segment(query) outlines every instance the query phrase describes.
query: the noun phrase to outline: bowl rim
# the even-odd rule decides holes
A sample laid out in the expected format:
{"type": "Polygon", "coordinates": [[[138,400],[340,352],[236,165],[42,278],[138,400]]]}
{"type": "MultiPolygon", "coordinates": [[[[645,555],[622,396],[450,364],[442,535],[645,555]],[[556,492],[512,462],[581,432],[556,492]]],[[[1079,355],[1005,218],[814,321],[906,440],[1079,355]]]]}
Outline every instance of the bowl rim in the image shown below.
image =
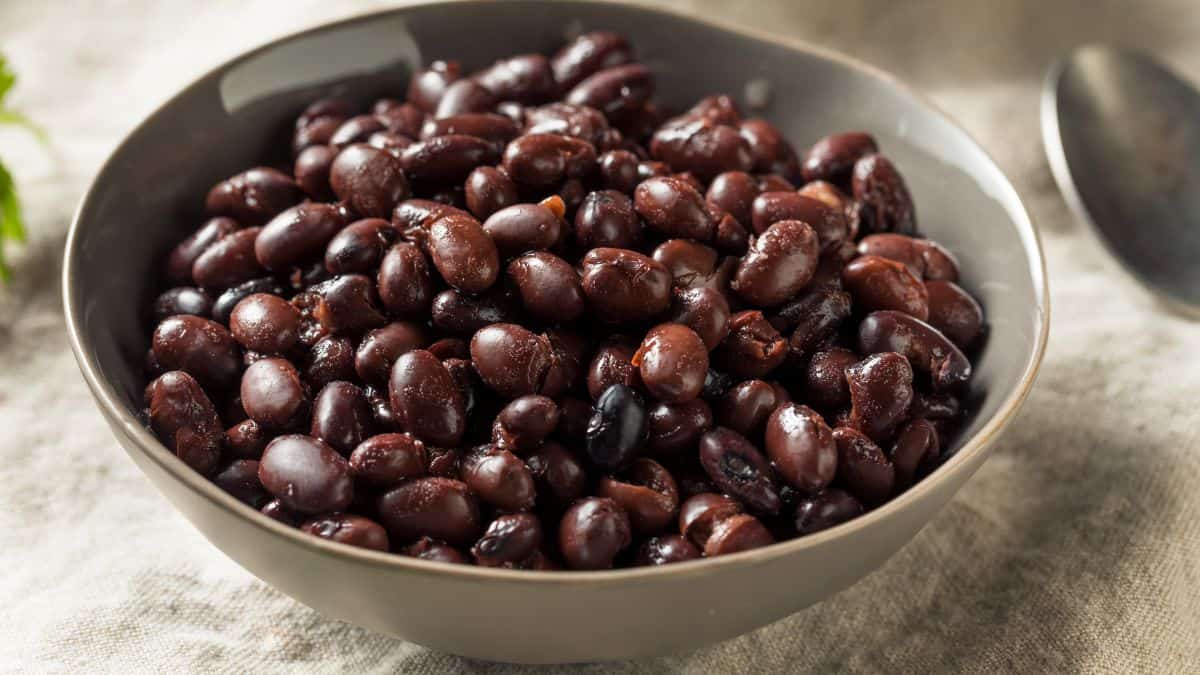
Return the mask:
{"type": "MultiPolygon", "coordinates": [[[[852,520],[817,533],[734,554],[668,565],[592,571],[557,570],[553,571],[516,570],[444,563],[346,545],[309,535],[270,518],[228,494],[178,459],[125,407],[113,385],[101,377],[98,366],[84,345],[81,308],[74,275],[81,224],[97,194],[99,183],[128,145],[157,115],[196,86],[269,49],[307,35],[438,5],[491,5],[488,0],[436,0],[359,13],[285,34],[230,58],[199,75],[151,111],[123,137],[98,170],[79,203],[68,230],[63,258],[62,291],[69,344],[85,381],[114,432],[121,432],[135,447],[174,478],[215,505],[273,535],[283,537],[317,555],[345,558],[357,563],[417,574],[470,580],[539,585],[590,583],[609,585],[711,575],[729,567],[763,564],[833,540],[849,537],[908,508],[951,477],[970,470],[972,458],[985,451],[1015,415],[1031,391],[1046,350],[1050,321],[1050,300],[1045,259],[1039,233],[1015,187],[983,145],[929,97],[880,68],[828,48],[672,8],[609,0],[583,0],[578,4],[616,11],[634,11],[671,17],[831,61],[894,89],[929,111],[978,150],[998,179],[996,199],[1006,205],[1027,257],[1035,295],[1037,326],[1033,349],[1025,360],[1019,382],[984,426],[934,472],[882,506],[852,520]]],[[[550,4],[547,0],[520,0],[514,4],[532,6],[550,4]]]]}

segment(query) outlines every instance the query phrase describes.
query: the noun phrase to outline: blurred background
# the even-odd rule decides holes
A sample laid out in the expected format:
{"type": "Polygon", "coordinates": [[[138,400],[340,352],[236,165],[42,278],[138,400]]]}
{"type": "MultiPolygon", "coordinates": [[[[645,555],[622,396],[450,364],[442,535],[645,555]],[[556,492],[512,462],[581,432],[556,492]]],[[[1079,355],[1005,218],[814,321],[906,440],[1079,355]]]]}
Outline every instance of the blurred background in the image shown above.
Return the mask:
{"type": "MultiPolygon", "coordinates": [[[[880,571],[830,601],[747,637],[689,655],[618,667],[626,672],[663,669],[703,671],[715,654],[742,654],[757,671],[802,669],[876,671],[1020,669],[1031,650],[1050,671],[1166,671],[1165,663],[1199,663],[1200,560],[1200,452],[1195,402],[1200,394],[1200,343],[1194,323],[1166,313],[1120,273],[1066,210],[1046,165],[1038,123],[1039,82],[1053,58],[1078,43],[1111,42],[1148,48],[1194,82],[1200,81],[1200,13],[1194,0],[1001,0],[986,3],[949,0],[674,0],[658,4],[835,49],[882,67],[924,91],[976,136],[1016,184],[1043,236],[1049,260],[1053,318],[1050,349],[1036,391],[987,464],[931,526],[880,571]]],[[[0,48],[20,79],[6,101],[49,132],[49,152],[20,129],[0,126],[0,157],[15,176],[24,205],[29,242],[5,247],[14,278],[0,289],[0,553],[6,573],[0,577],[0,664],[68,670],[201,665],[227,670],[268,659],[320,668],[440,670],[478,666],[332,622],[267,588],[202,540],[121,454],[93,405],[67,346],[58,289],[62,248],[68,221],[89,180],[123,135],[165,99],[205,71],[240,52],[305,27],[398,3],[325,0],[187,2],[0,0],[0,48]]]]}

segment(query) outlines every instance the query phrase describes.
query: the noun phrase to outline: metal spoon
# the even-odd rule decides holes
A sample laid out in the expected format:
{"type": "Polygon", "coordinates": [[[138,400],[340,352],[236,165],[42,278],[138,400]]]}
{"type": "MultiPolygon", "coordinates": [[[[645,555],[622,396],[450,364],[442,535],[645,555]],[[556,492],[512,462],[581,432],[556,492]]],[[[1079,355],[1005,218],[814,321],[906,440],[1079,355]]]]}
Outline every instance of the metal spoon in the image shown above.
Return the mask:
{"type": "Polygon", "coordinates": [[[1130,274],[1170,304],[1200,313],[1200,93],[1148,54],[1110,46],[1087,46],[1070,53],[1051,68],[1044,85],[1041,103],[1041,118],[1045,149],[1057,184],[1077,217],[1090,224],[1102,242],[1130,274]]]}

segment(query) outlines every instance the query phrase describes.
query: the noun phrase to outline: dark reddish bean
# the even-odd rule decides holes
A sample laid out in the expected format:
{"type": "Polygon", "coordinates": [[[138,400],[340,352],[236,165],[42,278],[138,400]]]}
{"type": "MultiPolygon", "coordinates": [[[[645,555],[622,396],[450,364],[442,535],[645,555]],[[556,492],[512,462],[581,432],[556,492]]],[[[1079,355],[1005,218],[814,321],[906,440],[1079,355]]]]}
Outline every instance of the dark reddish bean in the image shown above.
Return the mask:
{"type": "Polygon", "coordinates": [[[823,180],[838,185],[848,185],[854,165],[860,158],[878,151],[878,147],[873,137],[863,132],[846,132],[828,136],[815,143],[807,152],[802,165],[803,178],[806,182],[810,181],[823,180]]]}
{"type": "Polygon", "coordinates": [[[656,566],[699,559],[701,555],[700,550],[685,538],[679,535],[660,535],[646,540],[638,549],[633,564],[637,566],[656,566]]]}
{"type": "Polygon", "coordinates": [[[929,317],[930,299],[924,284],[902,263],[878,256],[866,255],[855,258],[846,265],[842,273],[843,284],[853,295],[857,304],[867,311],[882,310],[893,310],[906,313],[924,321],[929,317]]]}
{"type": "Polygon", "coordinates": [[[428,247],[432,261],[442,277],[448,284],[459,290],[471,293],[477,293],[485,290],[495,283],[500,271],[500,262],[497,248],[480,223],[473,217],[465,213],[448,215],[437,219],[429,226],[428,247]]]}
{"type": "Polygon", "coordinates": [[[357,334],[386,323],[386,319],[377,307],[374,285],[367,276],[356,274],[340,275],[315,286],[309,291],[317,296],[317,302],[312,314],[326,333],[348,333],[357,334]]]}
{"type": "Polygon", "coordinates": [[[599,150],[608,148],[616,144],[620,137],[618,132],[610,128],[608,121],[599,110],[585,106],[556,102],[528,110],[525,118],[526,122],[523,133],[527,135],[538,134],[556,134],[574,137],[589,143],[599,150]]]}
{"type": "Polygon", "coordinates": [[[186,372],[176,370],[162,374],[146,388],[145,396],[151,427],[160,440],[186,464],[201,474],[208,474],[215,470],[220,456],[222,436],[221,425],[216,410],[197,380],[186,372]]]}
{"type": "Polygon", "coordinates": [[[363,381],[380,387],[387,383],[393,365],[400,356],[412,350],[424,348],[428,343],[428,338],[423,327],[417,323],[403,321],[392,323],[367,333],[357,347],[354,357],[354,370],[363,381]]]}
{"type": "Polygon", "coordinates": [[[443,364],[454,379],[463,396],[464,404],[464,410],[468,418],[472,415],[482,395],[483,386],[469,359],[462,359],[453,358],[443,360],[443,364]]]}
{"type": "Polygon", "coordinates": [[[254,253],[259,264],[268,269],[280,270],[318,258],[330,242],[346,224],[332,205],[309,202],[287,209],[274,218],[264,227],[254,244],[254,253]]]}
{"type": "Polygon", "coordinates": [[[256,242],[263,228],[251,227],[228,234],[211,245],[197,257],[193,265],[191,275],[197,285],[213,289],[225,289],[248,281],[263,274],[263,270],[255,256],[256,242]]]}
{"type": "Polygon", "coordinates": [[[651,407],[648,413],[648,433],[647,448],[658,456],[676,456],[695,448],[702,434],[713,427],[713,415],[708,404],[699,398],[682,403],[674,404],[660,402],[651,407]]]}
{"type": "Polygon", "coordinates": [[[634,389],[641,386],[640,372],[632,362],[634,349],[625,344],[611,343],[599,347],[593,355],[587,373],[587,390],[594,401],[613,384],[623,384],[634,389]]]}
{"type": "Polygon", "coordinates": [[[706,194],[706,200],[727,212],[744,226],[749,226],[752,222],[752,205],[759,192],[756,180],[748,173],[741,171],[732,171],[719,174],[712,181],[706,194]]]}
{"type": "Polygon", "coordinates": [[[478,296],[467,295],[451,289],[439,294],[434,298],[431,309],[432,324],[440,330],[461,335],[470,335],[489,325],[499,323],[513,323],[520,319],[520,313],[512,298],[498,288],[478,296]]]}
{"type": "Polygon", "coordinates": [[[884,155],[872,154],[861,158],[855,163],[853,173],[853,191],[855,199],[862,205],[861,216],[863,220],[860,225],[867,233],[884,232],[894,232],[902,234],[913,234],[916,230],[916,217],[913,202],[903,178],[893,164],[884,155]]]}
{"type": "Polygon", "coordinates": [[[491,92],[473,79],[460,79],[448,85],[438,101],[434,114],[434,118],[444,118],[466,113],[474,113],[487,112],[495,106],[496,98],[491,92]]]}
{"type": "Polygon", "coordinates": [[[709,350],[716,348],[730,332],[730,310],[728,302],[722,294],[713,288],[701,287],[675,291],[671,307],[670,318],[673,322],[684,325],[696,332],[709,350]]]}
{"type": "Polygon", "coordinates": [[[243,406],[249,417],[265,429],[280,430],[293,428],[303,421],[309,410],[308,394],[293,363],[281,358],[265,358],[255,362],[247,368],[242,377],[240,392],[243,406]]]}
{"type": "Polygon", "coordinates": [[[750,236],[746,228],[732,216],[710,202],[707,207],[716,223],[714,232],[713,245],[723,252],[739,256],[745,253],[749,244],[750,236]]]}
{"type": "Polygon", "coordinates": [[[309,147],[320,146],[327,146],[336,131],[348,117],[341,115],[325,115],[313,118],[303,125],[295,128],[292,139],[292,155],[296,156],[309,147]]]}
{"type": "Polygon", "coordinates": [[[233,309],[243,298],[255,293],[267,293],[284,296],[291,292],[278,279],[271,277],[263,277],[245,282],[225,290],[215,300],[212,307],[212,318],[217,322],[227,324],[233,309]]]}
{"type": "Polygon", "coordinates": [[[560,216],[546,206],[539,204],[516,204],[502,209],[491,215],[483,224],[483,229],[494,242],[497,249],[503,258],[509,258],[528,251],[545,250],[554,246],[562,236],[562,222],[560,216]]]}
{"type": "Polygon", "coordinates": [[[774,514],[778,512],[782,505],[780,498],[778,482],[766,458],[744,437],[731,429],[717,427],[701,435],[699,443],[699,455],[701,464],[712,481],[720,490],[736,498],[756,512],[774,514]]]}
{"type": "Polygon", "coordinates": [[[294,434],[277,437],[266,447],[259,466],[259,479],[266,490],[277,499],[283,507],[302,514],[312,514],[344,510],[353,500],[353,487],[348,462],[332,448],[320,440],[307,436],[294,434]]]}
{"type": "Polygon", "coordinates": [[[490,325],[477,331],[473,337],[470,346],[473,363],[483,382],[490,388],[509,399],[528,394],[555,395],[547,385],[553,370],[557,369],[555,356],[548,338],[533,333],[521,326],[514,324],[503,323],[490,325]]]}
{"type": "Polygon", "coordinates": [[[841,490],[831,488],[822,491],[812,496],[804,498],[796,504],[794,516],[794,525],[798,535],[803,536],[833,527],[857,517],[864,512],[862,504],[851,495],[841,490]]]}
{"type": "Polygon", "coordinates": [[[387,552],[389,548],[387,535],[383,527],[377,523],[360,515],[340,513],[333,513],[306,521],[299,528],[306,533],[343,544],[380,551],[387,552]]]}
{"type": "Polygon", "coordinates": [[[638,171],[638,159],[636,155],[625,150],[612,150],[602,154],[598,160],[601,182],[605,188],[617,191],[626,195],[631,195],[639,182],[638,171]]]}
{"type": "Polygon", "coordinates": [[[458,61],[434,61],[425,69],[414,72],[408,84],[406,99],[426,113],[431,113],[437,108],[438,104],[447,88],[461,77],[461,69],[458,61]]]}
{"type": "Polygon", "coordinates": [[[398,431],[400,427],[399,421],[391,407],[388,390],[384,388],[380,389],[369,385],[365,389],[375,422],[381,429],[398,431]]]}
{"type": "Polygon", "coordinates": [[[474,169],[467,177],[464,187],[466,204],[471,213],[481,220],[487,219],[501,210],[516,204],[519,198],[517,187],[507,175],[498,169],[490,166],[481,166],[474,169]]]}
{"type": "Polygon", "coordinates": [[[491,144],[494,153],[498,156],[506,144],[518,135],[520,131],[516,123],[507,117],[493,113],[466,113],[444,118],[427,120],[421,129],[420,136],[422,140],[451,135],[465,135],[485,140],[491,144]]]}
{"type": "Polygon", "coordinates": [[[543,536],[541,522],[536,516],[524,513],[502,515],[493,520],[483,535],[475,544],[471,550],[477,564],[490,567],[518,565],[538,552],[543,536]]]}
{"type": "Polygon", "coordinates": [[[767,453],[778,472],[792,487],[805,492],[815,492],[827,486],[835,477],[838,460],[837,447],[830,429],[821,416],[806,406],[793,403],[787,403],[777,408],[767,420],[765,432],[765,445],[767,453]]]}
{"type": "Polygon", "coordinates": [[[534,478],[539,507],[557,513],[562,511],[586,492],[588,483],[586,471],[576,457],[556,442],[547,441],[525,458],[525,462],[534,478]]]}
{"type": "Polygon", "coordinates": [[[679,507],[679,492],[673,477],[663,466],[650,459],[638,458],[614,477],[602,477],[596,487],[596,496],[612,499],[628,515],[634,532],[643,535],[661,532],[676,519],[679,507]]]}
{"type": "Polygon", "coordinates": [[[261,507],[260,512],[267,517],[291,527],[298,528],[300,524],[304,521],[304,515],[295,512],[282,505],[278,499],[272,499],[261,507]]]}
{"type": "Polygon", "coordinates": [[[265,431],[254,420],[246,419],[235,424],[224,432],[224,447],[227,455],[241,459],[259,459],[269,439],[265,431]]]}
{"type": "Polygon", "coordinates": [[[863,255],[876,255],[903,263],[915,276],[926,281],[938,280],[956,282],[959,277],[959,265],[952,253],[937,243],[926,239],[918,239],[904,234],[880,233],[866,236],[858,243],[858,251],[863,255]]]}
{"type": "Polygon", "coordinates": [[[402,316],[414,315],[426,309],[431,303],[434,291],[433,283],[428,261],[425,256],[416,245],[409,242],[400,242],[390,248],[381,261],[377,280],[379,297],[384,307],[392,314],[402,316]]]}
{"type": "Polygon", "coordinates": [[[613,323],[642,321],[654,317],[669,308],[671,281],[671,275],[664,266],[648,257],[630,250],[611,248],[597,248],[589,251],[582,260],[583,273],[582,286],[591,309],[603,321],[613,323]]]}
{"type": "Polygon", "coordinates": [[[242,502],[254,508],[259,508],[271,499],[259,480],[258,475],[259,462],[252,459],[237,459],[227,465],[213,476],[213,483],[242,502]]]}
{"type": "Polygon", "coordinates": [[[647,102],[654,92],[654,75],[646,66],[634,63],[605,68],[586,77],[568,91],[564,99],[567,104],[584,105],[601,110],[609,119],[629,114],[647,102]]]}
{"type": "Polygon", "coordinates": [[[418,136],[425,118],[425,111],[415,104],[388,98],[383,98],[376,101],[371,108],[371,112],[376,115],[385,123],[387,132],[379,132],[412,139],[418,136]]]}
{"type": "Polygon", "coordinates": [[[496,416],[492,429],[492,440],[496,447],[508,450],[518,454],[526,454],[536,449],[557,427],[559,420],[559,408],[552,399],[539,395],[526,395],[512,400],[496,416]]]}
{"type": "Polygon", "coordinates": [[[633,389],[622,384],[614,384],[601,393],[594,406],[585,437],[585,450],[588,457],[595,466],[611,470],[627,464],[644,445],[648,437],[648,418],[643,401],[633,389]]]}
{"type": "Polygon", "coordinates": [[[649,145],[650,153],[655,159],[667,162],[674,170],[691,172],[703,180],[709,180],[722,173],[730,171],[750,171],[755,163],[749,143],[738,132],[737,128],[720,123],[709,117],[687,114],[668,121],[655,132],[649,145]]]}
{"type": "Polygon", "coordinates": [[[713,277],[717,268],[718,253],[709,246],[685,239],[670,239],[656,247],[652,255],[653,259],[661,264],[671,273],[673,286],[682,289],[690,289],[700,287],[717,287],[713,277]]]}
{"type": "Polygon", "coordinates": [[[556,432],[559,437],[574,444],[583,442],[591,415],[591,406],[590,402],[576,397],[568,396],[558,400],[560,411],[560,423],[556,432]]]}
{"type": "Polygon", "coordinates": [[[327,201],[333,199],[333,193],[329,178],[330,174],[330,168],[337,153],[336,149],[328,145],[312,145],[302,150],[297,156],[293,169],[296,182],[311,199],[327,201]]]}
{"type": "Polygon", "coordinates": [[[517,184],[546,189],[559,185],[569,178],[584,178],[594,170],[596,162],[596,153],[591,144],[573,137],[557,134],[534,134],[519,137],[510,142],[503,153],[502,165],[507,174],[517,184]]]}
{"type": "Polygon", "coordinates": [[[290,177],[278,170],[266,167],[256,167],[231,177],[217,184],[208,192],[205,205],[207,213],[214,216],[229,216],[244,226],[260,226],[283,210],[299,202],[303,196],[302,191],[290,177]]]}
{"type": "Polygon", "coordinates": [[[315,343],[308,353],[302,373],[303,380],[314,390],[318,390],[332,381],[352,379],[355,375],[354,364],[354,345],[348,338],[337,336],[328,336],[315,343]]]}
{"type": "Polygon", "coordinates": [[[527,511],[533,507],[537,495],[533,476],[526,465],[510,451],[484,445],[482,449],[466,453],[460,463],[460,478],[483,501],[506,512],[527,511]]]}
{"type": "Polygon", "coordinates": [[[871,439],[854,429],[843,427],[839,427],[833,430],[833,436],[837,444],[838,452],[837,481],[851,494],[868,507],[876,506],[884,502],[891,496],[895,481],[895,468],[883,452],[871,439]]]}
{"type": "Polygon", "coordinates": [[[409,136],[397,133],[383,131],[372,134],[366,141],[367,144],[389,153],[398,158],[400,157],[404,149],[415,143],[409,136]]]}
{"type": "Polygon", "coordinates": [[[946,422],[955,420],[961,415],[961,404],[958,398],[949,394],[925,394],[919,391],[914,393],[914,400],[910,410],[912,417],[923,417],[935,422],[946,422]]]}
{"type": "MultiPolygon", "coordinates": [[[[498,157],[498,152],[492,141],[473,136],[461,134],[449,134],[431,137],[426,140],[412,144],[401,151],[400,164],[406,176],[415,182],[432,183],[451,183],[462,182],[477,165],[494,163],[498,157]]],[[[388,206],[389,214],[392,207],[388,206]]]]}
{"type": "Polygon", "coordinates": [[[982,333],[984,319],[982,309],[976,300],[954,282],[937,280],[925,282],[924,286],[928,294],[929,308],[928,323],[954,342],[961,350],[970,347],[982,333]]]}
{"type": "Polygon", "coordinates": [[[907,415],[913,399],[913,371],[907,360],[899,354],[890,352],[869,355],[857,364],[845,370],[852,403],[848,422],[851,427],[864,433],[878,444],[887,441],[907,415]]]}
{"type": "Polygon", "coordinates": [[[775,387],[762,380],[746,380],[732,387],[720,400],[715,407],[715,418],[720,425],[727,427],[747,437],[756,437],[760,435],[767,419],[776,407],[789,401],[781,396],[775,387]]]}
{"type": "Polygon", "coordinates": [[[427,455],[425,446],[421,441],[406,434],[386,433],[367,438],[355,447],[349,458],[349,465],[354,479],[366,485],[377,488],[391,488],[408,479],[424,475],[426,471],[427,455]]]}
{"type": "Polygon", "coordinates": [[[796,190],[795,186],[787,179],[777,174],[760,174],[755,176],[756,182],[760,193],[771,192],[790,192],[796,190]]]}
{"type": "Polygon", "coordinates": [[[892,311],[877,311],[867,316],[859,326],[858,337],[859,350],[865,354],[884,352],[896,352],[907,358],[914,368],[930,375],[935,392],[947,391],[963,385],[971,376],[971,364],[959,349],[948,338],[935,328],[906,314],[892,311]]]}
{"type": "Polygon", "coordinates": [[[644,220],[647,226],[669,237],[689,238],[701,241],[708,241],[713,237],[715,225],[699,192],[685,181],[675,177],[656,177],[642,182],[635,190],[634,205],[637,212],[644,220]]]}
{"type": "Polygon", "coordinates": [[[216,217],[208,220],[199,228],[175,247],[168,256],[165,267],[165,276],[168,283],[178,285],[188,285],[193,283],[192,269],[195,262],[206,249],[219,240],[239,229],[238,223],[229,217],[216,217]]]}
{"type": "Polygon", "coordinates": [[[697,398],[703,387],[704,379],[708,369],[708,355],[707,346],[697,333],[686,326],[676,323],[665,323],[657,326],[649,331],[630,361],[639,368],[642,384],[656,398],[667,403],[680,403],[697,398]]]}
{"type": "Polygon", "coordinates": [[[299,339],[300,314],[289,302],[277,296],[263,293],[256,293],[245,298],[236,305],[230,316],[230,330],[233,337],[246,349],[269,354],[285,354],[295,346],[299,339]]]}
{"type": "Polygon", "coordinates": [[[468,558],[457,549],[443,542],[437,541],[429,537],[422,537],[414,543],[400,550],[400,554],[425,560],[453,564],[468,564],[468,558]]]}
{"type": "Polygon", "coordinates": [[[178,287],[167,290],[157,297],[152,306],[152,316],[157,323],[171,316],[184,314],[207,318],[211,316],[213,304],[211,296],[199,288],[189,287],[178,287]]]}
{"type": "Polygon", "coordinates": [[[374,429],[373,415],[365,394],[360,388],[348,382],[332,382],[321,389],[313,404],[311,435],[325,442],[343,455],[348,455],[365,439],[371,435],[374,429]]]}
{"type": "Polygon", "coordinates": [[[788,344],[759,310],[747,310],[733,314],[729,323],[730,333],[714,351],[713,359],[726,371],[741,378],[762,378],[783,363],[788,353],[788,344]]]}
{"type": "Polygon", "coordinates": [[[330,183],[337,197],[351,206],[355,212],[364,217],[388,218],[396,205],[408,198],[410,191],[401,160],[386,151],[364,144],[355,144],[347,147],[338,154],[330,168],[330,183]]]}
{"type": "Polygon", "coordinates": [[[698,101],[687,111],[687,115],[710,120],[719,124],[737,126],[742,122],[742,112],[734,99],[724,94],[717,94],[704,97],[698,101]]]}
{"type": "Polygon", "coordinates": [[[457,480],[439,477],[428,477],[411,480],[382,494],[376,504],[380,522],[384,525],[393,541],[409,541],[425,536],[445,541],[456,546],[470,546],[478,537],[482,528],[477,500],[465,484],[457,480]]]}
{"type": "Polygon", "coordinates": [[[742,504],[726,496],[713,493],[699,493],[685,500],[680,506],[679,525],[681,534],[699,547],[704,547],[717,524],[743,512],[742,504]]]}
{"type": "Polygon", "coordinates": [[[823,251],[818,261],[817,269],[809,286],[815,288],[831,288],[837,290],[842,289],[842,282],[841,275],[846,265],[858,255],[855,245],[850,241],[845,241],[836,247],[823,251]]]}
{"type": "Polygon", "coordinates": [[[704,548],[704,556],[713,557],[735,553],[765,546],[775,543],[775,539],[759,520],[748,514],[738,514],[717,523],[707,541],[704,548]]]}
{"type": "Polygon", "coordinates": [[[831,288],[814,288],[779,309],[777,316],[783,320],[793,331],[789,339],[789,348],[793,356],[800,360],[805,359],[835,335],[845,320],[849,318],[852,307],[851,294],[831,288]]]}
{"type": "Polygon", "coordinates": [[[638,167],[638,174],[639,182],[656,177],[666,177],[671,176],[672,172],[670,165],[664,162],[647,160],[639,162],[638,167]]]}
{"type": "Polygon", "coordinates": [[[392,367],[389,384],[391,406],[397,417],[402,429],[429,444],[453,446],[460,441],[465,430],[465,402],[455,380],[437,358],[426,350],[412,350],[399,356],[392,367]]]}
{"type": "Polygon", "coordinates": [[[845,214],[850,204],[849,198],[836,186],[829,182],[822,180],[817,180],[806,183],[797,190],[799,194],[819,200],[831,208],[838,210],[845,214]]]}
{"type": "Polygon", "coordinates": [[[852,351],[841,348],[834,348],[829,350],[819,351],[813,354],[806,371],[805,390],[805,400],[818,408],[825,410],[836,410],[848,407],[851,403],[849,387],[846,379],[845,370],[860,361],[860,357],[852,351]]]}
{"type": "Polygon", "coordinates": [[[563,47],[551,58],[551,65],[555,79],[563,91],[568,90],[590,75],[598,71],[627,63],[633,59],[632,49],[625,37],[615,32],[601,31],[593,31],[581,35],[563,47]]]}
{"type": "Polygon", "coordinates": [[[785,220],[774,223],[753,242],[748,253],[742,258],[731,286],[743,299],[754,306],[765,307],[777,305],[789,299],[810,282],[816,269],[819,249],[816,233],[802,221],[785,220]]]}
{"type": "Polygon", "coordinates": [[[624,194],[615,190],[602,190],[589,193],[583,200],[576,212],[574,220],[576,241],[581,248],[606,247],[630,249],[638,245],[642,238],[642,224],[639,219],[632,200],[624,194]]]}
{"type": "Polygon", "coordinates": [[[895,469],[895,487],[899,492],[913,485],[919,477],[935,465],[940,452],[939,434],[933,423],[924,418],[918,417],[910,421],[897,433],[889,455],[891,462],[895,469]]]}
{"type": "Polygon", "coordinates": [[[427,446],[426,448],[428,459],[426,470],[430,475],[457,479],[459,472],[459,464],[463,452],[455,448],[442,448],[427,446]]]}
{"type": "Polygon", "coordinates": [[[427,242],[429,226],[435,221],[445,216],[452,215],[462,215],[471,216],[468,212],[447,204],[428,199],[409,199],[398,205],[394,210],[392,216],[392,224],[401,234],[404,238],[421,245],[427,242]]]}
{"type": "Polygon", "coordinates": [[[490,91],[499,100],[512,100],[527,104],[540,102],[552,98],[556,93],[558,88],[549,61],[544,55],[535,53],[519,55],[499,60],[475,74],[474,79],[490,91]]]}
{"type": "Polygon", "coordinates": [[[152,337],[152,351],[157,362],[164,371],[181,370],[193,376],[205,387],[220,389],[232,384],[237,378],[241,370],[237,344],[226,328],[211,320],[189,315],[179,315],[164,320],[156,328],[152,337]]]}
{"type": "Polygon", "coordinates": [[[389,221],[376,218],[369,218],[354,222],[340,230],[329,242],[325,250],[325,268],[332,274],[369,273],[378,267],[395,233],[389,221]]]}
{"type": "Polygon", "coordinates": [[[747,141],[753,160],[752,170],[759,173],[773,173],[788,177],[798,177],[800,173],[799,161],[793,147],[776,127],[765,119],[755,118],[741,121],[738,132],[747,141]]]}
{"type": "Polygon", "coordinates": [[[385,129],[386,125],[378,116],[370,114],[352,116],[341,124],[334,132],[330,138],[329,143],[333,148],[339,151],[354,143],[364,143],[373,134],[385,129]]]}
{"type": "Polygon", "coordinates": [[[631,526],[628,515],[611,499],[591,497],[577,502],[564,514],[559,527],[559,543],[562,554],[568,567],[583,570],[610,568],[617,555],[632,542],[631,526]]]}
{"type": "Polygon", "coordinates": [[[296,119],[295,124],[296,128],[304,127],[317,118],[326,117],[348,118],[354,114],[356,109],[355,105],[346,99],[338,97],[324,97],[309,104],[296,119]]]}

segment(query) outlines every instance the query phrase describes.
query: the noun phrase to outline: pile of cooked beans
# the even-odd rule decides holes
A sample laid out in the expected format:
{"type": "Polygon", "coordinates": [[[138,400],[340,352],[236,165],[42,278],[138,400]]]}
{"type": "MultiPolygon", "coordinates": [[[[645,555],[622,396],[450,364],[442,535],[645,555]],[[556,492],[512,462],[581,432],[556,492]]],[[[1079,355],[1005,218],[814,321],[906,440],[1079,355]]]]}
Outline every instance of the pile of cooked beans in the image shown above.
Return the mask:
{"type": "Polygon", "coordinates": [[[439,61],[412,75],[404,101],[382,98],[365,109],[339,97],[317,100],[295,119],[290,165],[253,167],[214,185],[204,202],[209,219],[168,253],[165,290],[155,301],[145,400],[148,425],[181,460],[266,516],[335,542],[445,562],[540,570],[664,564],[737,552],[829,528],[885,503],[934,468],[963,414],[960,403],[972,370],[967,355],[984,330],[982,308],[959,285],[955,256],[919,234],[913,201],[900,173],[867,132],[838,133],[819,140],[801,155],[769,120],[747,116],[728,95],[706,97],[681,114],[668,115],[652,102],[655,77],[617,33],[582,34],[553,55],[519,54],[469,74],[455,61],[439,61]]]}

